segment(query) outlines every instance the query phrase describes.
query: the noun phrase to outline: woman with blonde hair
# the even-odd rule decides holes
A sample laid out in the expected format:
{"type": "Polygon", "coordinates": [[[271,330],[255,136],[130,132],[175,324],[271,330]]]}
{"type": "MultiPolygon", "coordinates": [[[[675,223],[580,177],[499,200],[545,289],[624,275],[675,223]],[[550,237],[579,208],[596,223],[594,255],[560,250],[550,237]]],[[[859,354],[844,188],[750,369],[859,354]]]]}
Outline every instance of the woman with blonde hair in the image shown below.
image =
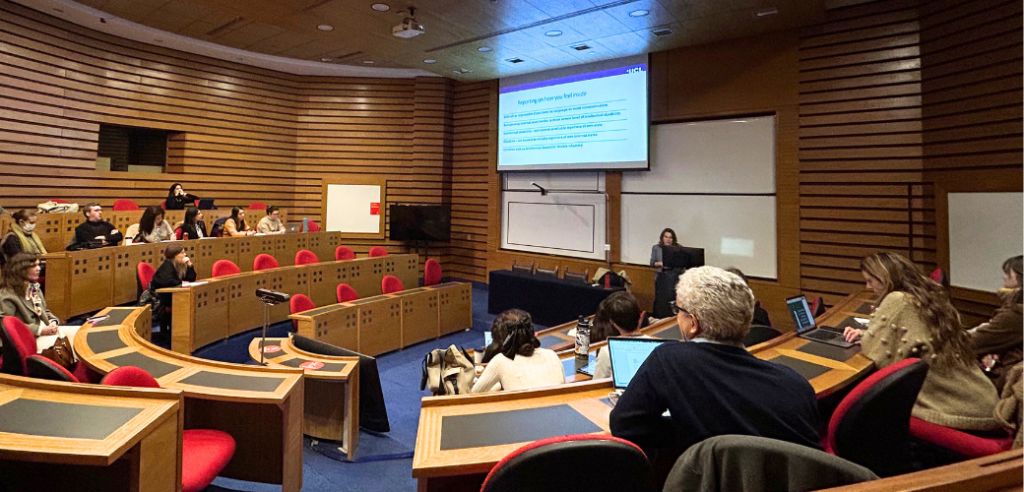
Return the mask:
{"type": "Polygon", "coordinates": [[[862,259],[860,266],[866,284],[881,300],[866,330],[847,328],[845,335],[849,342],[861,337],[862,353],[874,362],[877,368],[882,368],[907,358],[921,358],[931,367],[912,411],[913,416],[934,424],[966,431],[986,431],[998,429],[1000,425],[993,415],[998,396],[995,389],[976,364],[970,340],[945,289],[921,273],[915,264],[898,254],[888,252],[875,254],[862,259]]]}

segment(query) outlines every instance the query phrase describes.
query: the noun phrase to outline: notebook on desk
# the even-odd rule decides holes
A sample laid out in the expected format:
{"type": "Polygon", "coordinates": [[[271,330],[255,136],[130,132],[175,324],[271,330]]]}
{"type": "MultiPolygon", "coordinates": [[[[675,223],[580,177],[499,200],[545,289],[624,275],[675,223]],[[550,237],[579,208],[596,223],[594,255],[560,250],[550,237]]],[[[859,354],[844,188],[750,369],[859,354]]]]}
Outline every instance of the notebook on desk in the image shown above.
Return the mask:
{"type": "Polygon", "coordinates": [[[845,348],[853,347],[854,343],[846,341],[843,335],[843,330],[833,327],[824,326],[818,327],[812,314],[805,296],[801,295],[792,297],[786,299],[787,306],[793,319],[799,337],[827,344],[845,348]]]}

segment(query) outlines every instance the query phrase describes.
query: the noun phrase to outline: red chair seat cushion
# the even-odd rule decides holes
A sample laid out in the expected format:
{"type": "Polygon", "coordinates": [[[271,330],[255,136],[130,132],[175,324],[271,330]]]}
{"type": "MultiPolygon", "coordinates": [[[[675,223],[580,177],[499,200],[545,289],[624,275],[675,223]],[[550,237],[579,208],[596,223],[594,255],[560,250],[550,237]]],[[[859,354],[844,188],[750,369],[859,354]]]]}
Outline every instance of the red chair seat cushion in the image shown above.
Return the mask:
{"type": "Polygon", "coordinates": [[[234,454],[236,444],[233,438],[228,434],[221,431],[205,429],[184,430],[183,439],[182,488],[183,492],[199,492],[206,488],[226,466],[234,454]]]}
{"type": "Polygon", "coordinates": [[[916,438],[953,451],[969,458],[977,458],[999,453],[1010,449],[1013,441],[1013,436],[998,438],[988,438],[975,436],[959,430],[935,424],[912,416],[910,420],[910,435],[916,438]]]}

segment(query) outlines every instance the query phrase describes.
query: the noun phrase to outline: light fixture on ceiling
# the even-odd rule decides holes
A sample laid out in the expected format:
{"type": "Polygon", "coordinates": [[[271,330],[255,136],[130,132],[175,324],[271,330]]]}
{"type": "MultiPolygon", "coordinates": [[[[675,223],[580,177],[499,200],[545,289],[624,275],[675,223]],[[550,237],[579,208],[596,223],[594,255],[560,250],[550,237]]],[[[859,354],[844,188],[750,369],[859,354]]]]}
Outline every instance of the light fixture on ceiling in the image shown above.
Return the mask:
{"type": "Polygon", "coordinates": [[[320,58],[320,61],[323,62],[330,62],[334,60],[331,58],[320,58]]]}
{"type": "Polygon", "coordinates": [[[482,46],[478,48],[478,51],[483,52],[489,52],[493,51],[493,48],[486,46],[482,46]]]}
{"type": "Polygon", "coordinates": [[[438,61],[434,59],[426,59],[422,61],[427,64],[434,64],[438,61]]]}
{"type": "Polygon", "coordinates": [[[649,10],[641,9],[639,9],[628,13],[629,16],[635,18],[644,17],[650,14],[649,10]]]}
{"type": "Polygon", "coordinates": [[[779,14],[778,8],[772,7],[756,11],[755,14],[756,17],[764,17],[779,14]]]}
{"type": "Polygon", "coordinates": [[[552,30],[545,32],[545,36],[551,37],[555,37],[560,36],[564,33],[560,30],[552,30]]]}
{"type": "Polygon", "coordinates": [[[362,63],[364,64],[371,65],[375,63],[373,60],[363,60],[362,63]]]}
{"type": "Polygon", "coordinates": [[[322,24],[317,26],[318,30],[327,32],[335,30],[334,29],[334,27],[330,25],[324,24],[322,24]]]}
{"type": "Polygon", "coordinates": [[[596,55],[596,52],[592,51],[591,51],[587,54],[592,55],[596,55]]]}
{"type": "Polygon", "coordinates": [[[463,73],[458,70],[454,70],[453,73],[457,75],[461,75],[463,73]]]}
{"type": "Polygon", "coordinates": [[[380,3],[376,3],[371,5],[371,8],[375,11],[382,12],[386,12],[390,10],[390,6],[386,4],[380,3]]]}

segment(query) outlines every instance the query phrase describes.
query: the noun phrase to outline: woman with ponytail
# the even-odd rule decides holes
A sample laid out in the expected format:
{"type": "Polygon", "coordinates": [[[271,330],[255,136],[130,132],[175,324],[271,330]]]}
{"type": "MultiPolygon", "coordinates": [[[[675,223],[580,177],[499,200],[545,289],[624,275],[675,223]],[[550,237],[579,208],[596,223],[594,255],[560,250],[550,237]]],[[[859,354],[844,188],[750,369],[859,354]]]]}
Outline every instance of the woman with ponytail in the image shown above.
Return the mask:
{"type": "Polygon", "coordinates": [[[492,333],[499,332],[507,333],[501,344],[501,352],[493,357],[473,387],[472,392],[485,392],[499,387],[505,390],[516,390],[558,385],[565,382],[564,370],[561,362],[555,352],[540,347],[540,343],[536,336],[530,315],[526,312],[518,309],[511,309],[500,314],[495,320],[494,325],[498,330],[492,329],[492,333]]]}

